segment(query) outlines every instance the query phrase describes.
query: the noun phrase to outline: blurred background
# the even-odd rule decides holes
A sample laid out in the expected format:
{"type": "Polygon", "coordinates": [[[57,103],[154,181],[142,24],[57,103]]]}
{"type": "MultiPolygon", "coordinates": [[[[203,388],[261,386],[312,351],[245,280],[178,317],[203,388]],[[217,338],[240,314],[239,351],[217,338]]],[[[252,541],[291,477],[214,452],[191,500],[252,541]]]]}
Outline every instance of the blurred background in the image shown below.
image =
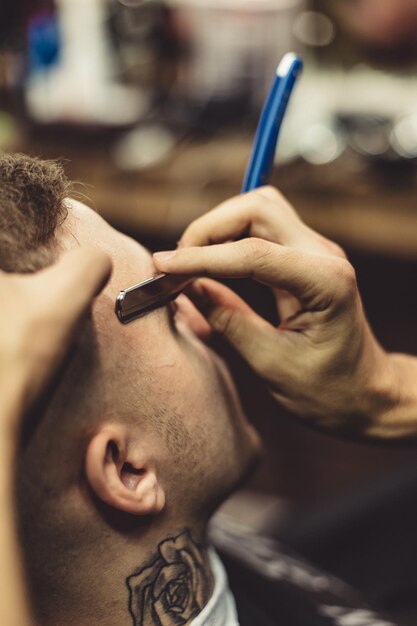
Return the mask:
{"type": "MultiPolygon", "coordinates": [[[[417,71],[417,0],[2,0],[0,6],[0,151],[20,151],[46,158],[62,158],[70,178],[76,181],[76,194],[117,227],[153,249],[172,247],[189,222],[223,200],[239,191],[261,105],[280,57],[289,50],[301,52],[306,68],[291,102],[280,143],[272,183],[282,189],[309,225],[343,245],[355,266],[368,315],[378,338],[388,350],[417,353],[417,71]]],[[[417,452],[415,445],[395,447],[342,442],[304,428],[279,409],[252,383],[242,385],[247,407],[272,446],[250,486],[223,509],[222,515],[264,532],[272,532],[296,550],[357,586],[369,599],[407,624],[417,624],[416,522],[417,452]]],[[[270,315],[264,291],[244,284],[241,288],[255,306],[270,315]]],[[[249,374],[241,367],[240,380],[245,382],[249,374]]]]}

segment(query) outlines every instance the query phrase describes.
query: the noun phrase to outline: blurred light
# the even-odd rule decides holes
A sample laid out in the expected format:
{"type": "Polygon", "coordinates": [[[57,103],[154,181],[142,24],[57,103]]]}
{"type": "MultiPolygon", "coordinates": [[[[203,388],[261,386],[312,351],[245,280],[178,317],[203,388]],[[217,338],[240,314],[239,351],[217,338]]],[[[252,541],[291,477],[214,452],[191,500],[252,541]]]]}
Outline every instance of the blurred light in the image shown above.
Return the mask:
{"type": "Polygon", "coordinates": [[[8,113],[4,111],[0,110],[0,151],[6,150],[16,142],[19,135],[19,129],[15,120],[13,116],[8,113]]]}
{"type": "Polygon", "coordinates": [[[390,138],[391,144],[395,151],[401,156],[407,158],[413,158],[417,157],[417,115],[412,115],[402,119],[396,123],[391,133],[390,138]]]}
{"type": "Polygon", "coordinates": [[[128,171],[146,169],[157,165],[167,157],[176,145],[176,138],[172,133],[162,126],[157,124],[151,124],[133,130],[123,137],[116,146],[113,153],[113,157],[116,164],[120,169],[128,171]]]}
{"type": "Polygon", "coordinates": [[[386,154],[389,149],[389,128],[388,121],[384,118],[375,117],[367,115],[352,116],[348,130],[349,143],[354,150],[366,156],[380,156],[386,154]]]}
{"type": "Polygon", "coordinates": [[[345,146],[341,139],[332,127],[323,123],[319,123],[312,126],[303,132],[302,140],[300,140],[299,148],[301,156],[308,162],[317,165],[328,163],[334,161],[341,153],[345,146]]]}
{"type": "Polygon", "coordinates": [[[335,36],[335,28],[332,21],[324,14],[314,11],[304,11],[295,20],[293,26],[293,34],[300,42],[306,45],[316,47],[323,47],[329,45],[333,40],[335,36]]]}
{"type": "Polygon", "coordinates": [[[118,2],[124,6],[131,8],[136,8],[146,4],[149,4],[155,0],[118,0],[118,2]]]}
{"type": "Polygon", "coordinates": [[[241,98],[245,99],[248,106],[258,110],[264,95],[276,70],[277,60],[289,50],[297,48],[297,43],[292,32],[292,25],[296,16],[304,6],[304,0],[169,0],[167,4],[177,11],[178,23],[185,25],[181,30],[185,37],[186,47],[192,52],[184,59],[184,69],[180,72],[181,91],[200,108],[208,102],[232,103],[241,98]]]}

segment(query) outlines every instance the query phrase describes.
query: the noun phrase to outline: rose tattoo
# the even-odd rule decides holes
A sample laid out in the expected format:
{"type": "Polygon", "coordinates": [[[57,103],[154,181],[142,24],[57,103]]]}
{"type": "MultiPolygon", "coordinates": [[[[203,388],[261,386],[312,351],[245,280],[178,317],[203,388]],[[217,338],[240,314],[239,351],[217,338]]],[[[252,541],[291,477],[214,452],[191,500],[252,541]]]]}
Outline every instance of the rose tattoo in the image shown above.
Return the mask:
{"type": "Polygon", "coordinates": [[[166,539],[158,545],[158,552],[155,559],[127,578],[126,582],[129,592],[129,609],[133,622],[133,626],[186,626],[202,609],[208,601],[210,586],[206,569],[207,565],[203,555],[203,549],[194,542],[189,531],[187,530],[176,537],[166,539]]]}

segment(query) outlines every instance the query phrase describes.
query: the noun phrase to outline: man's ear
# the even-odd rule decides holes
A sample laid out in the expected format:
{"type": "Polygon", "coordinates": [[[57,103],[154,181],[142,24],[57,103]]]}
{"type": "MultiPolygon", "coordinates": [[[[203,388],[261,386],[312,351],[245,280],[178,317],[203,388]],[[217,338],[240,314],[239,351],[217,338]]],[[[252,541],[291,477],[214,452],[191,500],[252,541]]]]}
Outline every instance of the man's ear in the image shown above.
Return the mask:
{"type": "Polygon", "coordinates": [[[159,513],[165,506],[165,494],[158,481],[154,464],[140,444],[129,437],[127,429],[123,425],[111,424],[103,424],[90,441],[87,448],[85,465],[87,480],[91,488],[100,500],[121,511],[136,515],[146,515],[159,513]]]}

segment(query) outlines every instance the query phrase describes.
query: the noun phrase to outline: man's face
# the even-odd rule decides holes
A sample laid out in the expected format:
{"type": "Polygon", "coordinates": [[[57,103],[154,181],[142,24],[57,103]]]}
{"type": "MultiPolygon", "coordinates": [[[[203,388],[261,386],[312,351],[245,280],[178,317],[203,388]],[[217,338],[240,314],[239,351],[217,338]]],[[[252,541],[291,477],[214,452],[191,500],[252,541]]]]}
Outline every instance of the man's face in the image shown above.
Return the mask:
{"type": "Polygon", "coordinates": [[[113,229],[101,218],[85,205],[71,200],[69,215],[64,225],[64,246],[91,245],[104,249],[113,259],[114,268],[111,280],[94,305],[93,314],[98,353],[99,382],[91,392],[99,400],[96,405],[102,413],[97,419],[117,419],[128,424],[135,435],[145,437],[159,470],[170,504],[179,510],[198,513],[206,506],[210,507],[236,484],[256,456],[259,446],[258,436],[244,416],[231,378],[226,366],[197,336],[208,330],[204,321],[185,296],[179,298],[178,307],[170,306],[161,308],[127,325],[121,325],[113,311],[117,292],[153,275],[155,271],[150,254],[143,246],[113,229]]]}

